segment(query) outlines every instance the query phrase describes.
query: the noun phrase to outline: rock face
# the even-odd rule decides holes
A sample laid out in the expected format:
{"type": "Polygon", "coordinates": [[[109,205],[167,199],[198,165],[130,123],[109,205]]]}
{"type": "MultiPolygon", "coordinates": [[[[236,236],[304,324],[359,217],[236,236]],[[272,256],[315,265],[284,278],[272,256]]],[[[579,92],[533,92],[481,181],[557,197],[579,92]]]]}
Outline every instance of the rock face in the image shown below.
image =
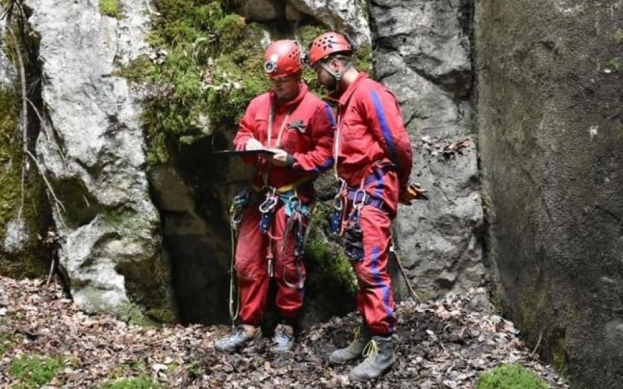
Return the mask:
{"type": "MultiPolygon", "coordinates": [[[[0,35],[0,108],[0,180],[0,274],[16,278],[35,277],[47,272],[49,265],[49,251],[41,242],[39,235],[44,237],[51,222],[45,193],[39,173],[28,157],[23,154],[23,139],[21,110],[23,103],[21,96],[21,81],[15,66],[5,52],[7,45],[15,46],[14,39],[18,41],[17,46],[21,45],[24,34],[11,36],[3,25],[0,35]]],[[[28,126],[28,149],[32,151],[32,140],[37,132],[38,124],[28,126]]],[[[25,73],[31,73],[29,52],[21,51],[25,73]]],[[[36,101],[38,86],[29,87],[27,97],[32,101],[36,101]]],[[[33,114],[32,121],[36,120],[33,114]]]]}
{"type": "Polygon", "coordinates": [[[370,31],[367,14],[368,14],[368,6],[365,0],[290,0],[291,5],[302,13],[311,16],[319,22],[327,26],[328,28],[348,34],[358,45],[371,43],[370,31]]]}
{"type": "Polygon", "coordinates": [[[507,311],[534,345],[542,335],[541,351],[568,375],[574,388],[623,388],[623,300],[623,131],[623,3],[613,0],[589,3],[578,1],[543,0],[478,2],[476,12],[477,69],[479,90],[478,117],[482,163],[491,224],[489,258],[497,272],[498,291],[507,311]]]}
{"type": "Polygon", "coordinates": [[[139,119],[141,111],[140,98],[128,88],[127,82],[113,74],[114,66],[126,62],[144,52],[146,48],[143,36],[147,27],[147,13],[142,2],[122,1],[123,18],[119,20],[100,15],[97,1],[70,3],[59,0],[30,0],[25,3],[33,11],[29,21],[32,28],[40,37],[40,58],[42,65],[42,96],[49,120],[37,141],[37,153],[59,199],[65,206],[65,212],[54,214],[62,239],[60,254],[61,270],[66,274],[72,294],[78,306],[85,311],[107,311],[119,314],[129,313],[133,304],[160,307],[150,314],[158,316],[171,309],[168,296],[167,267],[161,256],[161,237],[159,229],[159,216],[149,197],[147,180],[144,170],[144,141],[139,119]]]}
{"type": "Polygon", "coordinates": [[[414,286],[429,296],[468,289],[482,283],[485,271],[482,261],[482,248],[483,214],[479,189],[478,159],[474,141],[458,143],[472,137],[472,73],[469,35],[470,9],[468,0],[455,0],[443,2],[420,1],[372,0],[371,5],[371,22],[376,49],[374,66],[377,78],[395,92],[402,107],[403,115],[414,146],[415,159],[412,179],[428,190],[430,202],[417,202],[411,207],[401,207],[395,225],[395,235],[400,249],[399,254],[414,286]],[[453,152],[451,146],[459,148],[453,152]]]}

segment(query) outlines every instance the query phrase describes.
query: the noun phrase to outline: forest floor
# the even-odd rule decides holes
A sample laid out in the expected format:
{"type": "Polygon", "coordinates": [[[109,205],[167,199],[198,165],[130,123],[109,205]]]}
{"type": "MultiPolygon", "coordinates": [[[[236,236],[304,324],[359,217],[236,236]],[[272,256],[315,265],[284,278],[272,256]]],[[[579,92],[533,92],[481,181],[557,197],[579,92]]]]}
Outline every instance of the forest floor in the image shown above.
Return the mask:
{"type": "Polygon", "coordinates": [[[368,384],[350,384],[347,376],[354,364],[336,368],[330,366],[326,360],[329,352],[348,343],[358,319],[354,313],[302,331],[292,352],[281,356],[271,355],[268,350],[270,339],[266,338],[239,354],[223,355],[213,348],[214,340],[230,331],[230,326],[174,326],[162,328],[143,327],[123,322],[107,315],[88,315],[80,312],[58,284],[37,280],[14,280],[0,277],[0,388],[31,388],[28,380],[38,373],[27,372],[33,361],[52,360],[53,371],[37,385],[44,388],[149,388],[144,382],[156,382],[159,388],[230,388],[262,389],[267,388],[404,388],[441,389],[474,388],[481,373],[501,364],[508,363],[522,365],[542,378],[554,389],[567,389],[566,383],[550,367],[540,362],[537,355],[524,345],[512,323],[504,319],[490,306],[485,289],[475,289],[466,294],[449,296],[442,300],[417,305],[411,300],[398,305],[399,319],[395,335],[397,359],[393,369],[380,379],[368,384]],[[122,380],[129,377],[137,377],[135,381],[122,380]],[[123,382],[133,382],[123,387],[123,382]]]}

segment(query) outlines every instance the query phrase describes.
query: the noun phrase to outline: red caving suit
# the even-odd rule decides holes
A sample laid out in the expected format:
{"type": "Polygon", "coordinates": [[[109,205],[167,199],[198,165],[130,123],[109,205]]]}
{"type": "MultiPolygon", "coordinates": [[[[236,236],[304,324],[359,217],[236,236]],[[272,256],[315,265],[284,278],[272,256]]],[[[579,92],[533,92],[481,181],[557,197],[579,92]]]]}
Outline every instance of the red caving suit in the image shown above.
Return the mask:
{"type": "Polygon", "coordinates": [[[381,84],[371,79],[363,72],[340,96],[330,96],[338,101],[337,127],[335,132],[334,151],[336,173],[348,187],[348,199],[346,203],[352,210],[353,200],[364,192],[373,201],[362,207],[360,214],[360,228],[362,232],[363,259],[351,262],[358,278],[359,288],[357,299],[357,306],[372,335],[387,335],[393,332],[396,321],[394,300],[390,278],[387,271],[391,233],[391,222],[395,216],[400,193],[408,184],[412,166],[412,150],[409,136],[404,126],[400,108],[394,95],[381,84]]]}
{"type": "MultiPolygon", "coordinates": [[[[247,140],[254,138],[268,148],[279,147],[291,154],[294,162],[291,167],[276,167],[261,158],[246,159],[247,163],[255,163],[256,171],[253,184],[257,189],[267,185],[276,189],[303,182],[297,189],[297,194],[303,204],[310,204],[316,199],[311,181],[334,164],[331,153],[335,124],[331,108],[316,96],[309,92],[306,84],[300,83],[301,88],[297,98],[285,103],[278,102],[273,93],[269,92],[252,99],[240,123],[239,131],[233,141],[236,150],[244,150],[247,140]],[[271,140],[267,139],[270,126],[271,140]]],[[[276,305],[283,318],[294,319],[303,304],[303,289],[298,287],[300,280],[305,278],[305,269],[302,262],[298,263],[294,253],[294,233],[288,233],[284,247],[283,242],[287,219],[284,203],[279,201],[275,209],[268,234],[262,234],[259,227],[261,215],[257,203],[250,204],[244,212],[240,226],[235,261],[240,299],[240,318],[242,323],[259,326],[266,309],[269,281],[267,256],[270,244],[274,258],[274,274],[278,287],[276,299],[276,305]],[[275,239],[271,243],[269,235],[275,239]]]]}

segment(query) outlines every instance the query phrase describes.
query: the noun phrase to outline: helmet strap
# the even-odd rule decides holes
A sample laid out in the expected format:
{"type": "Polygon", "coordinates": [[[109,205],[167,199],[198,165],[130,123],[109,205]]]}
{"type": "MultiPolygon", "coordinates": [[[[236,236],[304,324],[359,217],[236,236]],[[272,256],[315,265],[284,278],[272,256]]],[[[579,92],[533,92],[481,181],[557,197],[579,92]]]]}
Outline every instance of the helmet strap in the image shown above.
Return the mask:
{"type": "Polygon", "coordinates": [[[338,83],[340,82],[343,76],[352,66],[352,62],[349,61],[344,67],[341,71],[335,71],[325,62],[321,62],[320,64],[329,74],[335,78],[338,83]]]}

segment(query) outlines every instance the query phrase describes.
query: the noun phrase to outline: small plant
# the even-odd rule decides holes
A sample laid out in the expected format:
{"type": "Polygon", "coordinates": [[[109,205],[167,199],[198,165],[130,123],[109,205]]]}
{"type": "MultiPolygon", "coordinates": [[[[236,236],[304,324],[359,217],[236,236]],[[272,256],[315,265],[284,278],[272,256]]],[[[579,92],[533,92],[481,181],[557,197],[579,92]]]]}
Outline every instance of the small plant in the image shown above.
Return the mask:
{"type": "Polygon", "coordinates": [[[119,19],[122,17],[121,8],[118,0],[99,0],[99,7],[101,14],[107,16],[119,19]]]}
{"type": "Polygon", "coordinates": [[[98,386],[98,389],[158,389],[162,387],[159,383],[155,382],[146,376],[140,376],[133,378],[125,378],[121,379],[98,386]]]}
{"type": "Polygon", "coordinates": [[[617,57],[610,59],[607,63],[605,68],[610,69],[610,71],[618,72],[623,70],[623,59],[619,57],[617,57]]]}
{"type": "Polygon", "coordinates": [[[514,364],[504,364],[496,367],[490,371],[482,374],[478,380],[477,389],[549,389],[549,386],[540,378],[522,366],[514,364]]]}
{"type": "Polygon", "coordinates": [[[15,342],[13,338],[10,334],[6,333],[0,332],[0,356],[1,356],[13,347],[13,345],[15,342]]]}
{"type": "Polygon", "coordinates": [[[35,388],[40,387],[51,381],[57,372],[63,368],[63,363],[60,361],[54,358],[32,355],[30,356],[24,356],[13,360],[8,369],[8,374],[20,381],[24,388],[35,388]]]}

